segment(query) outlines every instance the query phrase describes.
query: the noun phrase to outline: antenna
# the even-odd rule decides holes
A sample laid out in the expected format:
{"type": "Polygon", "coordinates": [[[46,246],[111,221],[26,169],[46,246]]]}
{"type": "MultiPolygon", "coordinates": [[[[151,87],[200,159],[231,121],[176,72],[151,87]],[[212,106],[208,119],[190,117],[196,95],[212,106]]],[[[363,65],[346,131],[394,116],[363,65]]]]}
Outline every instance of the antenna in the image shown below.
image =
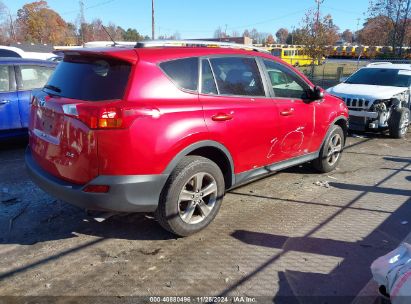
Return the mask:
{"type": "Polygon", "coordinates": [[[118,44],[112,37],[106,28],[102,23],[101,25],[102,27],[109,37],[110,39],[113,43],[112,47],[113,46],[119,45],[118,44]]]}

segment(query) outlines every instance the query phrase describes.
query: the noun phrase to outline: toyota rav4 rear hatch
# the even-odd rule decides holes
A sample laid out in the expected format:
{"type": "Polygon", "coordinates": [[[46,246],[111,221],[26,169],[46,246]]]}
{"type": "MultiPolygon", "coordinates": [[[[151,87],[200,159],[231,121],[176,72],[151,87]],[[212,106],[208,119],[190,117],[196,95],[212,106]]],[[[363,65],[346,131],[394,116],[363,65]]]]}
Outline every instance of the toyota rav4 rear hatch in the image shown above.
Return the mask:
{"type": "Polygon", "coordinates": [[[128,62],[109,57],[77,54],[73,56],[67,54],[62,62],[58,65],[54,73],[41,92],[37,92],[33,98],[29,131],[30,137],[30,147],[34,158],[39,165],[50,174],[76,184],[84,184],[99,175],[98,168],[97,133],[102,129],[124,128],[125,120],[120,106],[125,93],[132,65],[128,62]]]}

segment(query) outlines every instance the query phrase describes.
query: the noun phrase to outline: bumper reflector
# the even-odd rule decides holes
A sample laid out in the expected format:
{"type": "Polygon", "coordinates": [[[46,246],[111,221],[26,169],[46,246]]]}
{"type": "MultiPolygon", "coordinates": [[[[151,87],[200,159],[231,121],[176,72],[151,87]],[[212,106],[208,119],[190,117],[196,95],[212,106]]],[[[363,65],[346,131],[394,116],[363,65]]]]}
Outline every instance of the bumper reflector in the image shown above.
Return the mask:
{"type": "Polygon", "coordinates": [[[110,186],[106,185],[87,185],[83,190],[83,192],[94,193],[108,193],[110,188],[110,186]]]}

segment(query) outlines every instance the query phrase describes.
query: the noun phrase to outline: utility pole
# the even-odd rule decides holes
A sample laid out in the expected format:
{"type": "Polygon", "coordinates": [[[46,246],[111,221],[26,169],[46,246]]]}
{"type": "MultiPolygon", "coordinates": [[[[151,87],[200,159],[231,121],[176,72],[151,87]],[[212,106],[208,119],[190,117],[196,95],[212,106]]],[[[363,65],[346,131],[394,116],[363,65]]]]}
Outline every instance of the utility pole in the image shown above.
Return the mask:
{"type": "Polygon", "coordinates": [[[156,39],[155,38],[155,13],[154,4],[154,0],[152,0],[152,40],[156,39]]]}
{"type": "Polygon", "coordinates": [[[315,0],[315,1],[317,4],[316,20],[316,32],[318,31],[319,25],[320,9],[320,5],[325,1],[323,0],[315,0]]]}
{"type": "Polygon", "coordinates": [[[13,37],[14,42],[17,42],[14,28],[14,24],[12,16],[10,12],[10,10],[8,10],[8,13],[10,21],[10,28],[11,34],[10,32],[12,39],[13,37]]]}
{"type": "Polygon", "coordinates": [[[81,44],[83,44],[85,43],[84,30],[85,19],[84,10],[84,0],[79,0],[79,4],[80,12],[79,11],[80,30],[81,38],[80,36],[81,42],[81,44]]]}

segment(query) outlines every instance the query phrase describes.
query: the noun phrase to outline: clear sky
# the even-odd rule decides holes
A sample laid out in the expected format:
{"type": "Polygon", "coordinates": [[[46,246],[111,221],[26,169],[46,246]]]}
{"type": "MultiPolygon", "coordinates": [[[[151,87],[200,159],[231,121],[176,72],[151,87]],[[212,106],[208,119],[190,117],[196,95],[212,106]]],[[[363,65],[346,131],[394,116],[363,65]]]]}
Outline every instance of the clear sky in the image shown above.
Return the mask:
{"type": "MultiPolygon", "coordinates": [[[[183,38],[205,38],[212,37],[215,30],[220,26],[224,30],[227,26],[227,33],[231,34],[233,30],[242,33],[246,27],[250,29],[254,27],[260,32],[274,33],[281,27],[291,29],[300,25],[303,16],[307,9],[315,7],[315,0],[155,0],[156,14],[156,35],[170,35],[178,31],[183,38]]],[[[130,27],[135,28],[141,33],[151,36],[151,0],[84,0],[86,21],[90,21],[95,18],[101,18],[105,24],[110,21],[126,29],[130,27]]],[[[357,19],[360,18],[360,28],[366,16],[368,5],[368,0],[325,0],[322,6],[322,14],[331,14],[335,23],[341,30],[348,29],[355,31],[357,27],[357,19]]],[[[49,6],[60,14],[66,21],[75,22],[79,14],[79,0],[47,0],[49,6]]],[[[22,0],[2,0],[14,15],[26,3],[32,1],[22,0]]]]}

